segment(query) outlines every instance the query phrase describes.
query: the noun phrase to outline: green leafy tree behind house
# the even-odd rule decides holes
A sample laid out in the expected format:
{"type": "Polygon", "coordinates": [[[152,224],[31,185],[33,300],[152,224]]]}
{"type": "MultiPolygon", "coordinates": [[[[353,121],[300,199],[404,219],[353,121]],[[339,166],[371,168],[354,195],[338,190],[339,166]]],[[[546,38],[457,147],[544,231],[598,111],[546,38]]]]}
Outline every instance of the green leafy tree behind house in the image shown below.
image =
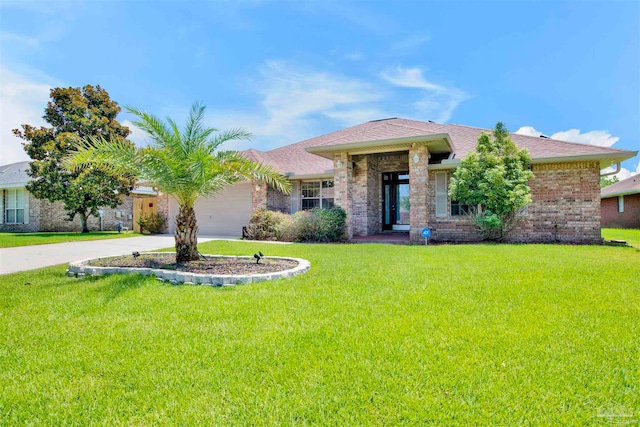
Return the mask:
{"type": "Polygon", "coordinates": [[[601,176],[600,179],[600,188],[604,188],[608,186],[612,185],[618,182],[619,182],[619,178],[617,176],[613,175],[614,176],[601,176]]]}
{"type": "Polygon", "coordinates": [[[531,203],[530,189],[527,183],[534,175],[529,168],[531,160],[527,150],[518,148],[512,140],[509,132],[502,123],[497,123],[491,136],[484,132],[477,139],[476,152],[469,153],[461,162],[451,179],[449,194],[452,199],[477,208],[472,210],[472,216],[475,224],[486,239],[493,240],[502,240],[518,224],[520,209],[531,203]]]}
{"type": "Polygon", "coordinates": [[[126,108],[138,118],[133,123],[149,135],[152,143],[146,147],[136,148],[119,139],[109,141],[101,137],[91,137],[86,139],[73,154],[66,159],[66,164],[74,170],[90,167],[106,167],[124,174],[131,174],[160,191],[173,196],[180,206],[176,218],[175,245],[177,263],[199,259],[197,244],[198,229],[194,207],[197,198],[216,194],[233,183],[243,180],[262,180],[284,193],[290,192],[290,183],[284,176],[273,171],[271,167],[251,161],[236,151],[217,151],[226,140],[248,139],[251,134],[241,129],[220,132],[203,124],[205,107],[195,103],[182,130],[170,117],[165,122],[150,114],[136,109],[126,108]]]}
{"type": "Polygon", "coordinates": [[[125,139],[129,134],[129,129],[118,122],[116,117],[121,110],[117,103],[111,100],[107,91],[99,86],[87,85],[81,88],[53,88],[50,93],[50,98],[43,117],[51,127],[35,127],[28,124],[22,125],[22,130],[14,129],[13,133],[24,140],[23,147],[32,160],[29,173],[31,179],[26,188],[37,198],[46,199],[52,202],[61,201],[67,214],[67,220],[72,221],[77,214],[80,219],[83,233],[88,232],[87,220],[90,215],[98,216],[100,207],[117,207],[121,202],[121,196],[128,195],[134,183],[133,175],[117,175],[104,168],[94,167],[80,168],[72,172],[66,169],[62,164],[62,159],[84,138],[91,136],[100,136],[106,140],[119,139],[129,146],[134,145],[125,139]]]}

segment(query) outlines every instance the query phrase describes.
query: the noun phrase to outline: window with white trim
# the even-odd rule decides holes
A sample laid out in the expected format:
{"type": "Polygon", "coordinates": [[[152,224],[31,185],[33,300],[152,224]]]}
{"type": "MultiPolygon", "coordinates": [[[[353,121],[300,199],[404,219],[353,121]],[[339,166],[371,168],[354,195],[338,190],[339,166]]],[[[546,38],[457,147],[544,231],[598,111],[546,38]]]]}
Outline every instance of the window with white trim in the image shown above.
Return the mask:
{"type": "Polygon", "coordinates": [[[448,198],[447,189],[447,172],[436,172],[435,177],[436,184],[435,182],[436,198],[435,202],[436,212],[436,217],[447,217],[447,202],[448,198]]]}
{"type": "Polygon", "coordinates": [[[618,196],[618,213],[623,213],[624,211],[624,196],[618,196]]]}
{"type": "Polygon", "coordinates": [[[301,210],[307,210],[315,208],[330,208],[334,206],[334,184],[333,180],[324,180],[322,181],[305,181],[301,182],[300,192],[301,194],[301,210]]]}
{"type": "Polygon", "coordinates": [[[21,189],[6,189],[5,209],[4,213],[5,217],[5,223],[10,224],[21,224],[25,223],[25,191],[21,189]]]}

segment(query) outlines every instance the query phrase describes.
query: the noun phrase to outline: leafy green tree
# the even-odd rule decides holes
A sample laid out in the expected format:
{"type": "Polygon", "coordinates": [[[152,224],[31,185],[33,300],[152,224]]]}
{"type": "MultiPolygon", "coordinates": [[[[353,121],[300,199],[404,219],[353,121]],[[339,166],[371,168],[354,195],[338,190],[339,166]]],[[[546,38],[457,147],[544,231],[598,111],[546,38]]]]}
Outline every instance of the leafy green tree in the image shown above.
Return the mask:
{"type": "Polygon", "coordinates": [[[531,159],[527,150],[518,148],[511,138],[509,132],[502,123],[498,123],[492,132],[493,138],[484,132],[477,139],[476,152],[469,153],[461,162],[451,179],[449,194],[452,199],[479,208],[472,210],[472,216],[475,224],[486,239],[502,241],[518,222],[520,209],[531,203],[530,190],[526,182],[534,176],[529,167],[531,159]]]}
{"type": "Polygon", "coordinates": [[[613,175],[614,176],[601,176],[600,179],[600,188],[604,188],[608,186],[612,185],[618,182],[619,182],[619,178],[617,176],[613,175]]]}
{"type": "Polygon", "coordinates": [[[176,123],[169,118],[164,122],[151,114],[131,108],[126,109],[138,118],[133,124],[148,133],[152,141],[149,146],[137,148],[117,139],[109,141],[101,137],[88,137],[66,161],[67,165],[74,170],[94,166],[107,167],[122,174],[133,174],[141,180],[174,197],[180,206],[176,221],[175,244],[177,262],[184,262],[198,259],[197,240],[197,226],[194,204],[199,197],[212,195],[241,180],[261,180],[286,193],[290,192],[290,184],[286,177],[273,171],[271,167],[251,161],[236,151],[217,151],[221,144],[230,140],[250,138],[250,134],[241,129],[234,129],[224,132],[203,125],[205,107],[195,103],[192,108],[184,128],[180,130],[176,123]]]}
{"type": "Polygon", "coordinates": [[[117,139],[129,146],[134,146],[125,139],[129,134],[129,129],[118,122],[115,117],[121,110],[117,103],[111,100],[107,92],[99,86],[87,85],[81,88],[56,88],[51,90],[50,98],[43,117],[50,126],[37,128],[27,124],[22,125],[22,130],[14,129],[13,133],[24,140],[24,149],[31,158],[29,175],[31,179],[26,188],[36,197],[56,201],[62,201],[69,221],[73,220],[77,214],[80,218],[83,233],[88,232],[87,221],[89,215],[98,216],[100,207],[117,207],[121,202],[121,196],[128,195],[135,181],[132,175],[116,175],[104,168],[90,167],[69,171],[62,164],[62,160],[79,141],[89,136],[99,136],[107,140],[117,139]]]}

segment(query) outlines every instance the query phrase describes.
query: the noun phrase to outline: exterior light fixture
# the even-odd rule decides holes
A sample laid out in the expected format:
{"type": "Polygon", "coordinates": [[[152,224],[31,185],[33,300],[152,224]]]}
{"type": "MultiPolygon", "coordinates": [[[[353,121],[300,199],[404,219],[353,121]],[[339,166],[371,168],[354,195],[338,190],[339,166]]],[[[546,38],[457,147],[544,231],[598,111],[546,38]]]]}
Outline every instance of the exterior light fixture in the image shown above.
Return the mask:
{"type": "Polygon", "coordinates": [[[341,161],[339,159],[336,163],[336,167],[338,168],[342,168],[343,165],[341,161]]]}
{"type": "Polygon", "coordinates": [[[413,157],[413,162],[417,164],[418,163],[420,159],[418,153],[415,153],[413,157]]]}

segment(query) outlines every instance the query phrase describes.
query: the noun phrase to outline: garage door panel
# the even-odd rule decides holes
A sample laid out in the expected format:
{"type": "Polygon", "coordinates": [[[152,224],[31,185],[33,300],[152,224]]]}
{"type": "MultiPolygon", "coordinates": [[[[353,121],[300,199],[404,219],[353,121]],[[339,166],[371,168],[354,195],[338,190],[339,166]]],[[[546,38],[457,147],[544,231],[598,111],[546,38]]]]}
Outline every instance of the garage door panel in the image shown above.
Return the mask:
{"type": "Polygon", "coordinates": [[[194,207],[200,235],[206,235],[229,236],[240,237],[242,233],[242,227],[248,225],[251,213],[251,183],[239,183],[229,187],[224,191],[210,198],[202,198],[197,200],[194,207]]]}

